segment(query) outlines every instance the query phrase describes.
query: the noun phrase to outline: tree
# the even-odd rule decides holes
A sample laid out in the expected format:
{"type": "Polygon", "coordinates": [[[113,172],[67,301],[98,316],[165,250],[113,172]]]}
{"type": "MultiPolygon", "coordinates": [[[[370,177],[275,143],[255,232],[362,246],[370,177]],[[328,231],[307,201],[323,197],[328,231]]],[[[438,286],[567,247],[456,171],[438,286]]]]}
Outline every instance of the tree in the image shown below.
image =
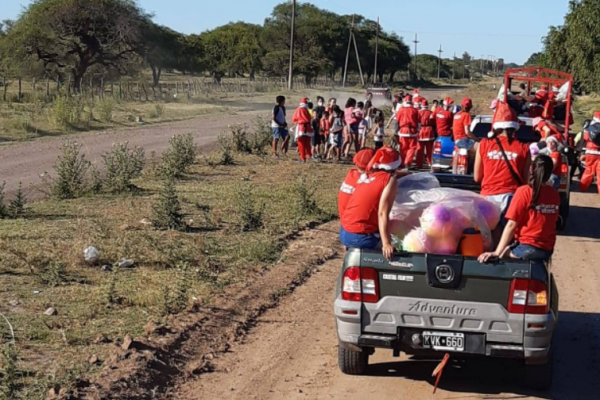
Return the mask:
{"type": "Polygon", "coordinates": [[[72,74],[75,82],[79,82],[90,69],[97,66],[126,73],[126,67],[142,49],[143,35],[143,28],[148,22],[150,17],[132,0],[36,0],[28,8],[10,31],[5,39],[10,43],[13,50],[25,58],[42,61],[46,71],[56,70],[72,74]]]}
{"type": "Polygon", "coordinates": [[[210,31],[204,33],[200,35],[203,51],[203,65],[210,71],[212,75],[218,78],[226,74],[233,76],[240,76],[248,73],[251,78],[262,68],[262,63],[261,59],[264,54],[264,50],[261,45],[260,38],[262,27],[257,25],[239,22],[222,26],[210,31]]]}
{"type": "Polygon", "coordinates": [[[533,53],[525,63],[525,66],[544,66],[545,64],[545,56],[543,52],[535,52],[537,53],[533,53]]]}
{"type": "Polygon", "coordinates": [[[166,27],[149,22],[144,29],[144,59],[151,68],[154,87],[158,86],[162,73],[164,69],[177,69],[179,66],[179,60],[184,50],[185,43],[183,35],[166,27]]]}

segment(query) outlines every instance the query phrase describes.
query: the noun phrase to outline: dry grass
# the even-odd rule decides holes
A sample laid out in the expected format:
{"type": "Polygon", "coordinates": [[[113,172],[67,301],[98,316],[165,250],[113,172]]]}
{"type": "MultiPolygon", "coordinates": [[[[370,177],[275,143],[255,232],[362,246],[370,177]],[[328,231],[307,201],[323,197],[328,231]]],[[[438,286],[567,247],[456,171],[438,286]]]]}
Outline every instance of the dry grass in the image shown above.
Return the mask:
{"type": "MultiPolygon", "coordinates": [[[[156,231],[143,219],[150,220],[152,203],[162,183],[149,173],[134,182],[139,189],[135,194],[118,196],[104,195],[65,201],[49,200],[31,204],[28,219],[0,220],[0,312],[7,315],[15,328],[20,355],[19,368],[24,374],[23,398],[43,398],[51,384],[69,385],[73,376],[92,376],[100,367],[87,365],[87,358],[93,353],[105,361],[111,345],[95,343],[97,336],[106,335],[111,341],[126,335],[141,336],[148,320],[164,318],[165,291],[176,292],[181,280],[181,265],[191,266],[189,302],[210,303],[211,297],[227,286],[244,280],[256,271],[273,266],[280,256],[286,236],[299,227],[332,218],[336,211],[337,188],[349,167],[329,164],[296,164],[295,155],[281,161],[247,155],[236,155],[234,166],[212,166],[208,159],[193,166],[177,187],[183,210],[190,227],[187,232],[156,231]],[[251,232],[243,232],[239,227],[239,193],[249,186],[253,187],[253,199],[265,205],[264,228],[251,232]],[[83,249],[90,245],[96,246],[100,252],[100,265],[115,263],[123,258],[135,259],[136,267],[132,269],[118,269],[113,273],[102,272],[99,266],[87,266],[83,260],[83,249]],[[298,209],[300,176],[307,176],[307,186],[313,189],[318,210],[313,213],[298,209]],[[41,276],[51,272],[59,262],[66,270],[53,275],[56,281],[51,286],[41,276]],[[57,316],[42,315],[49,306],[57,309],[57,316]]],[[[0,323],[0,338],[6,338],[7,330],[0,323]]]]}

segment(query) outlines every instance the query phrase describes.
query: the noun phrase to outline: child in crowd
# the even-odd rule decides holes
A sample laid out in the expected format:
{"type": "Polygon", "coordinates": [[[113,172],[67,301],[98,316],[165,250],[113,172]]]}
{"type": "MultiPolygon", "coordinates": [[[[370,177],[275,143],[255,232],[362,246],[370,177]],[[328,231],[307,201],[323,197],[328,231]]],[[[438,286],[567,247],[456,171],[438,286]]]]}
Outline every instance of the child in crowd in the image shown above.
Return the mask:
{"type": "Polygon", "coordinates": [[[506,215],[508,222],[503,232],[501,239],[495,252],[485,253],[479,257],[479,261],[483,263],[488,261],[492,257],[510,258],[526,260],[539,260],[548,261],[552,256],[556,240],[556,228],[559,217],[560,197],[557,190],[546,184],[549,180],[554,166],[551,158],[544,155],[538,155],[532,165],[532,171],[528,185],[519,187],[515,193],[506,215]]]}
{"type": "Polygon", "coordinates": [[[562,155],[559,150],[560,145],[557,138],[555,136],[551,136],[546,139],[547,145],[549,149],[550,154],[549,155],[553,162],[553,171],[550,179],[554,188],[558,190],[560,186],[563,164],[562,155]]]}
{"type": "Polygon", "coordinates": [[[325,109],[331,116],[333,112],[333,107],[337,105],[337,99],[335,98],[330,98],[328,104],[325,109]]]}
{"type": "Polygon", "coordinates": [[[359,148],[356,149],[357,154],[359,150],[365,148],[367,135],[368,131],[368,123],[366,115],[364,111],[365,107],[363,102],[359,102],[355,111],[355,116],[359,119],[358,126],[358,140],[356,144],[359,148]]]}
{"type": "Polygon", "coordinates": [[[311,138],[314,134],[312,126],[312,118],[310,113],[309,102],[307,98],[304,98],[295,112],[293,116],[293,122],[297,124],[296,131],[298,150],[301,162],[305,163],[312,157],[311,148],[311,138]]]}
{"type": "Polygon", "coordinates": [[[286,111],[285,104],[287,99],[283,96],[277,96],[275,105],[272,111],[271,120],[271,126],[273,134],[273,140],[272,144],[273,152],[273,157],[278,158],[279,141],[281,140],[281,150],[284,155],[287,154],[289,142],[289,133],[287,128],[286,115],[286,111]]]}
{"type": "Polygon", "coordinates": [[[320,116],[322,113],[319,116],[319,113],[316,108],[314,111],[313,109],[312,119],[311,123],[312,123],[314,133],[311,139],[312,155],[313,160],[321,160],[320,146],[322,137],[320,131],[320,116]]]}
{"type": "Polygon", "coordinates": [[[323,150],[322,154],[325,158],[329,151],[330,146],[329,141],[329,133],[331,124],[330,123],[330,113],[325,110],[322,117],[320,121],[320,132],[322,136],[321,141],[322,147],[323,145],[323,150]]]}
{"type": "Polygon", "coordinates": [[[341,154],[343,138],[342,137],[344,128],[343,119],[344,113],[337,105],[332,108],[332,115],[330,119],[331,123],[329,138],[330,148],[329,152],[328,159],[332,158],[333,153],[338,161],[341,161],[341,154]]]}
{"type": "Polygon", "coordinates": [[[342,150],[345,158],[349,158],[350,149],[353,143],[358,140],[358,126],[359,120],[356,115],[355,111],[357,106],[357,101],[353,98],[348,98],[344,111],[345,133],[344,141],[342,146],[342,150]]]}
{"type": "Polygon", "coordinates": [[[374,144],[374,149],[377,150],[383,147],[385,134],[384,131],[384,117],[380,115],[375,117],[374,126],[372,133],[374,144]]]}

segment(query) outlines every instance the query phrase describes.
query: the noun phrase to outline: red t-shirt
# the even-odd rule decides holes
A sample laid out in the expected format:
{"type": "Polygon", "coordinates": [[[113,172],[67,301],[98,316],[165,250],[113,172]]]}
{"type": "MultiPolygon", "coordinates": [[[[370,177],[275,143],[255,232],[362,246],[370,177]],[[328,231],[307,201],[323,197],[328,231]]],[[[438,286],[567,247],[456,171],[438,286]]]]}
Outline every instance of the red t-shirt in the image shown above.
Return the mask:
{"type": "Polygon", "coordinates": [[[379,232],[378,214],[381,197],[385,188],[393,177],[390,173],[383,171],[377,171],[370,174],[364,179],[359,179],[356,185],[355,190],[348,202],[341,216],[341,226],[348,232],[358,234],[371,234],[379,232]]]}
{"type": "Polygon", "coordinates": [[[443,108],[439,108],[436,112],[435,119],[436,117],[436,124],[438,136],[452,136],[453,114],[450,110],[444,110],[443,108]]]}
{"type": "Polygon", "coordinates": [[[530,151],[528,146],[515,139],[510,145],[506,136],[499,136],[498,138],[503,147],[508,159],[512,166],[514,171],[521,177],[521,182],[516,182],[511,173],[495,139],[485,139],[480,142],[479,152],[482,160],[483,174],[481,196],[490,196],[502,194],[514,193],[520,185],[526,183],[521,174],[524,168],[527,160],[530,156],[530,151]]]}
{"type": "Polygon", "coordinates": [[[541,132],[544,132],[543,135],[544,135],[543,139],[547,139],[550,136],[555,136],[559,141],[560,142],[564,142],[563,135],[554,125],[550,124],[549,125],[546,121],[542,121],[541,123],[540,121],[539,127],[541,132]],[[543,129],[543,127],[547,127],[550,131],[550,133],[548,136],[543,129]]]}
{"type": "Polygon", "coordinates": [[[584,139],[586,142],[586,153],[589,154],[595,154],[600,155],[600,146],[597,145],[590,140],[589,134],[586,130],[584,133],[584,139]]]}
{"type": "Polygon", "coordinates": [[[554,162],[554,168],[552,173],[558,176],[562,176],[562,168],[563,162],[561,153],[559,151],[555,151],[550,154],[550,156],[554,162]]]}
{"type": "Polygon", "coordinates": [[[463,139],[468,138],[465,132],[465,127],[468,126],[469,128],[472,122],[471,115],[465,111],[461,111],[454,116],[453,124],[453,128],[454,140],[457,141],[463,139]]]}
{"type": "Polygon", "coordinates": [[[338,199],[338,209],[340,218],[341,220],[344,211],[351,197],[355,190],[357,182],[361,176],[361,172],[356,169],[351,169],[348,173],[343,182],[340,188],[338,199]]]}
{"type": "Polygon", "coordinates": [[[559,193],[553,188],[544,184],[540,189],[540,193],[534,210],[529,208],[533,193],[533,189],[529,186],[522,186],[518,188],[505,217],[517,223],[517,229],[516,240],[525,245],[529,245],[547,251],[552,251],[556,242],[556,225],[559,217],[560,199],[559,193]]]}
{"type": "Polygon", "coordinates": [[[322,136],[327,136],[329,135],[330,125],[329,119],[325,118],[322,118],[320,121],[320,132],[322,136]]]}

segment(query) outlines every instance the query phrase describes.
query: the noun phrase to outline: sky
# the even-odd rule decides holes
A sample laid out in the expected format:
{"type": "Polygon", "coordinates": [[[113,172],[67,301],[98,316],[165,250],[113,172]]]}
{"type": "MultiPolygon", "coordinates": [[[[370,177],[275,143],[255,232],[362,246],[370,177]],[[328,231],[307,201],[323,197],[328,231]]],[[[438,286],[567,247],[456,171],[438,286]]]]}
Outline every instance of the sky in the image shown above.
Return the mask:
{"type": "MultiPolygon", "coordinates": [[[[541,39],[547,32],[549,26],[562,24],[568,8],[568,0],[505,0],[499,1],[481,0],[383,0],[378,2],[359,0],[311,0],[317,6],[342,14],[360,14],[374,20],[379,16],[382,27],[387,31],[393,31],[404,38],[414,53],[414,35],[418,33],[418,53],[436,54],[441,44],[444,57],[449,58],[455,53],[459,57],[466,51],[476,58],[493,56],[497,58],[504,58],[507,62],[524,63],[531,54],[542,49],[541,39]]],[[[233,21],[241,21],[262,24],[274,6],[286,0],[137,0],[141,7],[155,15],[154,21],[184,33],[199,33],[233,21]]],[[[0,20],[17,18],[19,14],[31,1],[27,0],[0,0],[0,20]]]]}

